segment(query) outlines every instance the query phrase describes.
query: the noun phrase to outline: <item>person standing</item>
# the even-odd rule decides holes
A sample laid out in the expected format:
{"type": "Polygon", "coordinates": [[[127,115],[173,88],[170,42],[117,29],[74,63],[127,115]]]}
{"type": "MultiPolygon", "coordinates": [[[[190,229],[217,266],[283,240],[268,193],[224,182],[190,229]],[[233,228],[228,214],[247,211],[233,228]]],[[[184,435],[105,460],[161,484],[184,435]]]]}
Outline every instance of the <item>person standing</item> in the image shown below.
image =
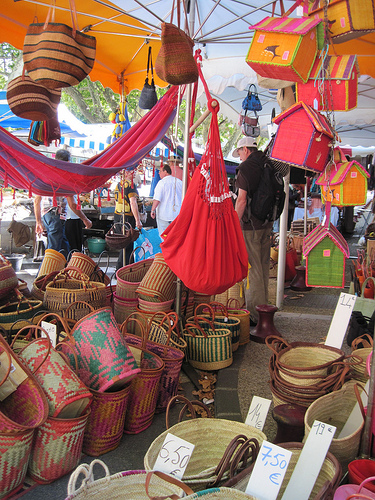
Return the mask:
{"type": "Polygon", "coordinates": [[[235,208],[240,221],[247,249],[249,265],[249,289],[245,291],[247,308],[250,312],[250,322],[251,326],[255,326],[258,321],[258,313],[255,306],[268,303],[268,289],[270,258],[271,234],[273,222],[268,222],[264,223],[251,214],[248,217],[248,198],[251,198],[257,189],[259,184],[263,169],[263,165],[267,158],[263,152],[258,150],[257,145],[253,138],[249,137],[245,137],[240,139],[233,153],[233,157],[239,157],[241,161],[236,182],[238,193],[235,208]]]}
{"type": "Polygon", "coordinates": [[[166,164],[160,168],[160,177],[161,179],[156,186],[154,192],[153,202],[151,210],[151,217],[156,220],[159,233],[161,237],[163,233],[170,223],[176,218],[180,211],[182,200],[182,181],[176,177],[172,176],[171,167],[166,164]]]}
{"type": "MultiPolygon", "coordinates": [[[[134,228],[142,229],[142,225],[138,208],[138,197],[139,197],[137,189],[132,182],[133,172],[125,169],[124,180],[118,183],[115,189],[115,197],[116,205],[115,203],[114,223],[116,224],[114,229],[116,233],[122,233],[123,214],[126,223],[127,222],[134,228]]],[[[130,256],[133,250],[133,244],[131,243],[125,248],[125,266],[129,263],[130,256]]],[[[118,259],[116,267],[117,270],[123,267],[123,250],[121,250],[118,259]]]]}
{"type": "Polygon", "coordinates": [[[86,229],[90,229],[92,227],[92,223],[83,212],[81,209],[77,209],[77,195],[66,197],[67,205],[67,211],[65,225],[65,233],[69,243],[70,250],[76,250],[80,253],[82,251],[83,241],[83,223],[86,229]]]}

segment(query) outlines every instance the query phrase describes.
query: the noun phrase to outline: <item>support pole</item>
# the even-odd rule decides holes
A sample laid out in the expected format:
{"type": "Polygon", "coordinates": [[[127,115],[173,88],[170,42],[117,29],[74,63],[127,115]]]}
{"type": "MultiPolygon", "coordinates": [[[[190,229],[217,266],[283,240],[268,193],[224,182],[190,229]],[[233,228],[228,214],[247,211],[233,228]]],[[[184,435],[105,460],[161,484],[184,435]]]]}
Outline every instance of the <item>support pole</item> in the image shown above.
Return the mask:
{"type": "MultiPolygon", "coordinates": [[[[199,125],[211,114],[211,112],[208,108],[200,117],[190,128],[189,133],[190,131],[190,134],[194,132],[199,125]]],[[[212,100],[212,107],[215,108],[218,104],[219,103],[215,100],[212,100]]]]}
{"type": "Polygon", "coordinates": [[[277,278],[276,306],[280,309],[282,307],[284,295],[285,272],[286,252],[287,230],[288,213],[289,197],[289,187],[290,171],[284,178],[284,189],[286,193],[284,208],[280,218],[279,241],[278,261],[277,278]]]}
{"type": "Polygon", "coordinates": [[[365,458],[367,459],[371,457],[372,429],[374,417],[374,406],[375,400],[374,401],[375,380],[375,358],[374,347],[372,353],[370,373],[370,380],[367,410],[364,429],[361,442],[360,451],[360,458],[365,458]]]}

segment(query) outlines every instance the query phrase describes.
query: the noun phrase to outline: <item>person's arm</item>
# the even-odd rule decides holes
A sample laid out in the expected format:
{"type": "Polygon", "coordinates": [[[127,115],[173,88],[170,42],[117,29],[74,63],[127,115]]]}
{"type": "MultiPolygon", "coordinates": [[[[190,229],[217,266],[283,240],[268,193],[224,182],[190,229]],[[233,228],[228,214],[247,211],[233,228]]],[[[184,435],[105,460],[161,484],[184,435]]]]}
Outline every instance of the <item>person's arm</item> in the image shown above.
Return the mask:
{"type": "Polygon", "coordinates": [[[154,199],[153,202],[151,209],[151,216],[154,220],[156,216],[156,209],[157,207],[160,203],[160,201],[154,199]]]}
{"type": "Polygon", "coordinates": [[[241,221],[247,204],[247,191],[240,188],[239,187],[235,208],[235,210],[238,216],[240,221],[241,221]]]}
{"type": "Polygon", "coordinates": [[[38,235],[43,233],[44,229],[41,216],[41,196],[37,195],[34,199],[34,213],[36,221],[36,224],[35,231],[38,235]]]}
{"type": "Polygon", "coordinates": [[[138,208],[137,200],[137,196],[131,196],[130,198],[129,196],[130,205],[133,216],[134,215],[137,229],[141,229],[142,228],[142,224],[140,220],[140,216],[138,208]]]}
{"type": "Polygon", "coordinates": [[[92,221],[89,219],[87,217],[80,209],[77,209],[77,205],[75,201],[73,196],[67,196],[66,199],[68,203],[69,207],[72,211],[74,213],[82,220],[85,225],[85,229],[90,229],[92,226],[92,221]]]}

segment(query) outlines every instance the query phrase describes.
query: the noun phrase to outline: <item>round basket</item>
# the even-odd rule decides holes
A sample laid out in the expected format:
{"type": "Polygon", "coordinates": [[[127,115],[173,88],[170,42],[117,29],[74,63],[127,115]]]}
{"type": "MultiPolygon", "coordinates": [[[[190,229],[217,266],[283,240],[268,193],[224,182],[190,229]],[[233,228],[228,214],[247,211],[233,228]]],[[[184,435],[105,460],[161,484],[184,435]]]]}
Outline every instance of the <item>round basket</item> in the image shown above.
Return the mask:
{"type": "Polygon", "coordinates": [[[366,368],[366,362],[368,357],[371,353],[373,349],[373,347],[363,348],[352,350],[352,354],[361,358],[362,362],[358,364],[354,364],[351,369],[352,379],[365,383],[369,380],[369,376],[368,372],[366,368]]]}
{"type": "Polygon", "coordinates": [[[119,297],[115,292],[113,295],[113,307],[114,315],[118,324],[122,324],[131,314],[137,311],[138,302],[138,298],[125,298],[119,297]]]}
{"type": "MultiPolygon", "coordinates": [[[[68,268],[67,266],[68,273],[72,278],[79,279],[82,273],[88,276],[91,281],[96,281],[101,282],[107,285],[110,283],[109,277],[102,271],[97,263],[87,255],[80,252],[73,252],[69,261],[68,262],[68,268]]],[[[104,242],[104,248],[100,252],[96,252],[90,249],[90,244],[88,249],[94,253],[100,253],[104,251],[105,245],[105,240],[101,239],[102,242],[104,242]]],[[[88,241],[89,243],[90,239],[89,237],[88,241]]]]}
{"type": "Polygon", "coordinates": [[[116,293],[118,297],[129,299],[133,299],[138,298],[136,291],[141,282],[154,260],[150,258],[151,259],[142,260],[138,262],[125,266],[119,269],[116,273],[116,277],[117,281],[116,286],[116,293]]]}
{"type": "Polygon", "coordinates": [[[174,302],[174,299],[169,300],[164,302],[152,302],[139,298],[139,310],[144,311],[151,313],[154,313],[160,311],[169,312],[172,310],[172,306],[174,302]]]}
{"type": "Polygon", "coordinates": [[[61,253],[53,249],[46,249],[44,257],[41,265],[38,271],[37,277],[47,275],[55,271],[60,271],[64,268],[66,264],[66,260],[65,256],[61,253]]]}

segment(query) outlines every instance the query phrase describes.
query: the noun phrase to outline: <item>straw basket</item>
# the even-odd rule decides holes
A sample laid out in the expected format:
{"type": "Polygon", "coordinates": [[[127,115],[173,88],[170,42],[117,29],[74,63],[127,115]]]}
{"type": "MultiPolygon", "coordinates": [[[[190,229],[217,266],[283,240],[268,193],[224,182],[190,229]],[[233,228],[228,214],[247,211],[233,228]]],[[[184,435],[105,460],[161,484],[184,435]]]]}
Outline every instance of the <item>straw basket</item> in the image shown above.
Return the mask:
{"type": "Polygon", "coordinates": [[[152,314],[159,311],[169,312],[173,309],[172,308],[174,302],[174,299],[169,300],[164,302],[150,302],[150,301],[139,298],[139,310],[144,311],[152,314]]]}
{"type": "Polygon", "coordinates": [[[136,291],[142,280],[151,266],[154,259],[150,259],[142,260],[138,262],[130,264],[126,266],[119,269],[116,273],[117,282],[116,285],[116,292],[117,296],[122,298],[129,299],[133,299],[138,298],[136,292],[136,291]]]}
{"type": "Polygon", "coordinates": [[[6,497],[11,493],[15,494],[22,485],[26,475],[32,446],[34,429],[32,429],[12,434],[0,434],[0,447],[1,451],[0,458],[0,498],[6,497]]]}
{"type": "MultiPolygon", "coordinates": [[[[161,345],[165,345],[169,342],[170,345],[180,350],[186,354],[187,343],[180,335],[178,328],[178,315],[174,312],[159,311],[155,313],[148,313],[137,308],[137,318],[143,319],[144,325],[148,325],[148,340],[152,341],[161,345]],[[172,326],[172,331],[169,338],[169,330],[172,326]]],[[[135,330],[132,334],[137,332],[137,324],[135,330]]],[[[139,330],[137,334],[141,334],[141,331],[139,330]]]]}
{"type": "Polygon", "coordinates": [[[345,384],[341,390],[325,395],[313,402],[306,412],[304,417],[305,427],[305,435],[304,440],[306,440],[314,421],[318,420],[327,424],[334,425],[337,429],[329,450],[337,459],[345,471],[347,464],[356,458],[359,449],[361,434],[364,425],[364,421],[359,422],[355,430],[345,437],[340,438],[339,435],[345,424],[352,410],[358,401],[354,389],[355,381],[350,381],[345,384]]]}
{"type": "Polygon", "coordinates": [[[64,419],[49,417],[44,424],[36,430],[29,465],[28,473],[32,479],[39,483],[45,484],[50,483],[70,472],[77,466],[81,458],[84,433],[85,427],[89,416],[90,410],[85,415],[72,419],[64,419]]]}
{"type": "Polygon", "coordinates": [[[214,500],[227,499],[234,500],[258,500],[254,496],[248,495],[243,492],[229,488],[223,487],[218,488],[212,488],[189,495],[184,500],[197,500],[201,498],[204,500],[214,500]]]}
{"type": "Polygon", "coordinates": [[[34,280],[31,291],[32,298],[43,301],[47,284],[53,281],[53,280],[57,275],[60,271],[54,271],[47,275],[41,275],[39,274],[37,278],[34,280]]]}
{"type": "Polygon", "coordinates": [[[114,304],[113,307],[114,315],[118,324],[122,324],[132,313],[136,312],[138,304],[138,298],[128,298],[130,299],[120,297],[114,292],[113,297],[114,304]]]}
{"type": "MultiPolygon", "coordinates": [[[[240,435],[250,439],[255,438],[260,447],[263,441],[267,439],[264,433],[253,427],[242,423],[222,419],[206,418],[196,418],[196,419],[179,422],[161,434],[152,442],[145,455],[144,460],[145,469],[149,471],[153,469],[156,460],[167,434],[170,433],[187,441],[195,445],[193,453],[185,471],[183,478],[184,482],[188,485],[195,491],[204,490],[207,484],[217,480],[217,474],[216,469],[226,451],[229,444],[235,438],[240,435]],[[215,439],[214,436],[219,437],[215,439]]],[[[222,479],[224,480],[229,476],[225,474],[222,479]]]]}
{"type": "Polygon", "coordinates": [[[358,364],[353,365],[351,370],[352,378],[355,380],[365,383],[369,380],[369,376],[368,372],[366,368],[366,362],[368,357],[371,353],[373,349],[372,347],[368,347],[364,348],[361,348],[353,350],[352,353],[354,356],[361,358],[362,362],[358,364]]]}
{"type": "Polygon", "coordinates": [[[66,260],[65,256],[61,253],[55,250],[51,249],[46,249],[44,257],[40,267],[38,271],[37,277],[47,275],[55,271],[60,271],[64,268],[66,264],[66,260]]]}
{"type": "Polygon", "coordinates": [[[0,299],[9,296],[10,292],[16,288],[18,284],[18,279],[16,273],[11,264],[1,253],[0,255],[0,299]]]}
{"type": "Polygon", "coordinates": [[[150,500],[150,498],[182,498],[184,492],[191,492],[185,485],[176,479],[160,472],[148,473],[143,470],[139,470],[125,471],[110,475],[108,468],[105,463],[95,458],[90,464],[81,464],[74,472],[70,478],[68,486],[68,496],[65,500],[81,500],[90,498],[92,500],[121,500],[125,498],[132,500],[150,500]],[[105,471],[105,476],[95,481],[93,469],[96,464],[100,464],[105,471]],[[86,477],[84,481],[78,488],[77,483],[79,475],[86,477]]]}
{"type": "Polygon", "coordinates": [[[79,280],[81,273],[88,275],[91,281],[96,281],[101,282],[107,285],[111,282],[109,278],[99,267],[99,262],[97,263],[89,256],[80,252],[73,252],[68,263],[67,269],[70,276],[79,280]]]}
{"type": "Polygon", "coordinates": [[[93,397],[92,402],[90,407],[91,411],[84,434],[83,447],[83,452],[90,456],[99,456],[117,448],[122,438],[127,407],[130,390],[130,383],[125,388],[120,391],[102,393],[97,391],[91,390],[93,397]]]}
{"type": "Polygon", "coordinates": [[[0,307],[0,325],[5,331],[9,331],[16,322],[17,322],[16,328],[12,328],[14,332],[29,324],[29,320],[35,319],[37,317],[37,313],[44,314],[42,301],[31,299],[30,300],[20,294],[17,302],[12,302],[4,306],[0,307]]]}
{"type": "Polygon", "coordinates": [[[156,254],[153,262],[138,287],[136,291],[139,297],[139,298],[153,302],[164,302],[175,298],[176,294],[177,278],[176,276],[166,263],[162,254],[156,254]]]}
{"type": "Polygon", "coordinates": [[[239,307],[238,301],[229,300],[227,305],[227,309],[229,317],[235,317],[239,319],[240,323],[240,331],[239,346],[247,344],[250,340],[250,312],[247,310],[239,307]]]}

